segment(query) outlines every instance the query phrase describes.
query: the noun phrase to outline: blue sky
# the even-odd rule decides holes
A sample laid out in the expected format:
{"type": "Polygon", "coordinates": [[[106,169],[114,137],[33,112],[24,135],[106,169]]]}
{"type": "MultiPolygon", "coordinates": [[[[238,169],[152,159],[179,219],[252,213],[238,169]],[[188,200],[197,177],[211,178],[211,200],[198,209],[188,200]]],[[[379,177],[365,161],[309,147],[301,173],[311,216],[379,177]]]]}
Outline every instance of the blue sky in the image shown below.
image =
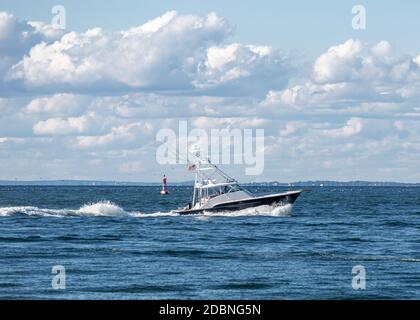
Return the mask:
{"type": "Polygon", "coordinates": [[[257,176],[245,176],[242,166],[229,166],[228,170],[243,180],[261,181],[270,180],[290,181],[316,179],[420,181],[420,47],[418,40],[420,3],[413,1],[316,1],[117,1],[60,1],[66,9],[67,29],[58,30],[51,26],[51,9],[57,1],[2,0],[0,6],[0,179],[79,179],[157,181],[165,171],[173,181],[190,179],[184,166],[162,166],[156,163],[156,133],[161,129],[176,129],[180,120],[187,120],[190,127],[210,130],[216,128],[265,129],[265,171],[257,176]],[[351,9],[356,4],[364,5],[367,13],[367,30],[353,30],[351,9]]]}

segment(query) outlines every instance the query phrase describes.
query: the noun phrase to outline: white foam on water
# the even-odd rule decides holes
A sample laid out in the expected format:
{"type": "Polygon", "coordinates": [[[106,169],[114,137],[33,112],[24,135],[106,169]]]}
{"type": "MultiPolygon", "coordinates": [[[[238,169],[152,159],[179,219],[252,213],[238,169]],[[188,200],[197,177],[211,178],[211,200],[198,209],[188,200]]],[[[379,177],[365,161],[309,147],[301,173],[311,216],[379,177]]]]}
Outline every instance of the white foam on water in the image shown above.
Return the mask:
{"type": "Polygon", "coordinates": [[[143,218],[144,217],[163,217],[186,216],[192,217],[199,220],[207,220],[213,217],[231,217],[254,216],[285,216],[289,215],[292,211],[292,205],[290,204],[280,206],[270,206],[266,205],[257,207],[234,211],[228,211],[212,212],[210,211],[197,214],[187,215],[183,215],[176,213],[172,211],[166,212],[146,213],[138,212],[133,212],[129,213],[130,216],[143,218]]]}
{"type": "Polygon", "coordinates": [[[412,258],[402,258],[401,261],[404,262],[420,262],[420,259],[412,258]]]}
{"type": "MultiPolygon", "coordinates": [[[[127,212],[116,204],[107,200],[94,203],[89,203],[82,206],[78,209],[48,209],[31,206],[0,207],[0,216],[9,216],[21,214],[21,215],[36,216],[60,217],[71,216],[127,216],[139,218],[154,217],[168,217],[181,216],[181,215],[172,211],[166,212],[145,213],[143,212],[127,212]]],[[[207,212],[191,216],[200,219],[207,219],[211,217],[230,217],[253,216],[285,216],[290,214],[293,206],[289,204],[282,206],[262,206],[235,211],[207,212]]]]}
{"type": "Polygon", "coordinates": [[[18,206],[14,207],[4,207],[0,208],[0,216],[9,216],[17,214],[21,214],[32,215],[39,211],[40,209],[36,207],[28,206],[18,206]]]}
{"type": "Polygon", "coordinates": [[[180,216],[179,214],[171,211],[167,212],[158,212],[152,213],[134,212],[130,212],[129,215],[133,217],[139,218],[156,217],[167,217],[176,216],[180,216]]]}
{"type": "Polygon", "coordinates": [[[86,204],[84,205],[78,210],[74,212],[79,215],[104,216],[112,216],[127,215],[127,211],[126,213],[122,208],[110,201],[99,201],[101,202],[86,204]]]}
{"type": "Polygon", "coordinates": [[[0,216],[9,216],[21,214],[21,215],[36,216],[49,216],[53,217],[76,216],[115,216],[128,215],[122,208],[115,204],[109,201],[101,201],[101,202],[85,204],[79,209],[47,209],[31,206],[27,206],[5,207],[0,208],[0,216]]]}
{"type": "Polygon", "coordinates": [[[254,216],[286,216],[291,214],[292,210],[292,205],[290,204],[279,206],[272,206],[266,205],[255,207],[234,211],[226,211],[216,212],[206,211],[201,215],[205,217],[221,216],[228,217],[254,216]]]}
{"type": "Polygon", "coordinates": [[[45,209],[32,206],[18,206],[14,207],[4,207],[0,208],[0,217],[3,216],[23,215],[32,216],[39,216],[60,217],[64,216],[68,213],[73,210],[60,209],[45,209]]]}

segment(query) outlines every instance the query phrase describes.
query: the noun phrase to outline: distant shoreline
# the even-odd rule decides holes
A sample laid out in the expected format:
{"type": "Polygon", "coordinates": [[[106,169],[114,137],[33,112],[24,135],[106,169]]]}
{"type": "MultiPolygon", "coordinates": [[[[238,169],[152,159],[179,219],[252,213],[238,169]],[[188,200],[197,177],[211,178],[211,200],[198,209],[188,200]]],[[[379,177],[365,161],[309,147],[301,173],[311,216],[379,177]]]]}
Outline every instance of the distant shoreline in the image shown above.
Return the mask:
{"type": "MultiPolygon", "coordinates": [[[[385,181],[381,182],[375,181],[323,181],[301,181],[288,183],[275,181],[267,182],[243,183],[241,184],[245,186],[268,186],[291,187],[361,187],[365,186],[372,187],[420,187],[420,183],[411,183],[391,182],[385,181]]],[[[43,180],[31,181],[9,180],[0,180],[0,186],[152,186],[161,186],[161,183],[153,182],[135,182],[113,181],[76,180],[43,180]]],[[[194,181],[186,181],[184,182],[174,182],[169,184],[173,186],[192,186],[194,181]]]]}

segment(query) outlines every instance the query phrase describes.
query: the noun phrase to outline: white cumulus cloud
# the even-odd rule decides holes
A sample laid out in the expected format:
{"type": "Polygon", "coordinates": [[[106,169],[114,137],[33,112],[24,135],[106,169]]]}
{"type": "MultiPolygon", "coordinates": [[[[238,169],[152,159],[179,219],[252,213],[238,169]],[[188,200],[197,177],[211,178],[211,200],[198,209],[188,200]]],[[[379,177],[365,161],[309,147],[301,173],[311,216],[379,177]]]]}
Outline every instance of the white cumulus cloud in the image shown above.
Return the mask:
{"type": "Polygon", "coordinates": [[[58,118],[51,118],[44,121],[40,121],[35,124],[33,128],[34,134],[39,135],[72,135],[79,134],[88,133],[96,129],[98,125],[98,120],[95,114],[91,113],[80,117],[58,118]]]}
{"type": "MultiPolygon", "coordinates": [[[[104,135],[94,136],[81,136],[77,137],[77,146],[81,148],[95,148],[99,147],[116,148],[129,147],[138,146],[142,142],[144,137],[148,136],[152,133],[153,127],[151,123],[146,121],[142,121],[119,126],[113,127],[110,132],[104,135]]],[[[154,140],[149,140],[152,142],[154,140]]]]}
{"type": "Polygon", "coordinates": [[[59,115],[78,115],[86,110],[91,100],[92,99],[88,97],[65,93],[61,93],[50,96],[45,96],[40,98],[36,98],[30,101],[30,102],[26,107],[26,112],[30,114],[36,114],[59,115]]]}
{"type": "Polygon", "coordinates": [[[361,132],[363,128],[363,120],[357,118],[353,118],[349,120],[348,120],[345,126],[341,128],[335,129],[322,130],[322,134],[325,136],[335,138],[345,138],[350,137],[357,134],[361,132]]]}
{"type": "MultiPolygon", "coordinates": [[[[193,15],[181,15],[174,11],[170,11],[137,27],[119,32],[108,32],[100,28],[94,28],[82,33],[74,32],[66,32],[59,40],[52,42],[44,41],[33,45],[25,56],[8,69],[7,80],[24,84],[31,91],[38,90],[42,92],[59,92],[63,91],[85,93],[103,91],[124,91],[138,89],[154,91],[165,90],[196,91],[224,95],[263,93],[270,87],[280,88],[285,86],[293,70],[288,57],[272,47],[236,43],[226,44],[227,37],[232,34],[233,28],[226,20],[214,13],[203,16],[193,15]]],[[[44,30],[45,26],[37,24],[35,30],[44,30]]]]}
{"type": "Polygon", "coordinates": [[[32,47],[41,42],[50,43],[58,38],[63,34],[63,30],[54,29],[52,26],[39,22],[20,21],[13,15],[7,12],[0,11],[0,88],[9,69],[27,54],[32,47]]]}
{"type": "Polygon", "coordinates": [[[60,40],[50,44],[41,43],[33,47],[25,57],[11,69],[9,75],[11,79],[19,79],[25,82],[29,87],[39,87],[56,88],[62,87],[82,89],[87,85],[91,90],[108,88],[108,90],[125,88],[186,89],[191,87],[191,80],[194,75],[198,63],[205,54],[208,45],[221,42],[231,31],[231,26],[223,19],[213,13],[203,17],[191,15],[179,15],[174,12],[168,12],[162,16],[150,21],[139,27],[116,33],[110,33],[98,28],[92,29],[82,33],[70,32],[64,35],[60,40]]]}

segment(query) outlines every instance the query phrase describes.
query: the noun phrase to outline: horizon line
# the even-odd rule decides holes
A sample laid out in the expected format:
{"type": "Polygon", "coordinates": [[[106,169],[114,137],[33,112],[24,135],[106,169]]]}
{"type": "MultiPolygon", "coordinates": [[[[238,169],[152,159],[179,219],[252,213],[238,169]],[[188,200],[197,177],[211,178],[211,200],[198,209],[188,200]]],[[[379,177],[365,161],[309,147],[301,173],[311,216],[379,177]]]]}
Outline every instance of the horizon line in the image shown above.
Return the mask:
{"type": "MultiPolygon", "coordinates": [[[[272,183],[285,184],[312,183],[366,183],[373,184],[377,183],[386,184],[397,184],[416,185],[420,184],[420,182],[406,182],[386,180],[343,180],[335,180],[312,179],[308,180],[304,180],[288,181],[287,182],[275,180],[263,181],[253,181],[240,183],[243,185],[272,183]]],[[[84,179],[44,179],[35,180],[27,179],[29,180],[7,179],[0,179],[0,184],[5,183],[37,183],[60,182],[101,183],[109,183],[132,184],[160,184],[162,181],[135,181],[113,180],[106,180],[84,179]]],[[[176,184],[193,183],[194,180],[184,180],[180,181],[172,181],[172,184],[176,184]]]]}

